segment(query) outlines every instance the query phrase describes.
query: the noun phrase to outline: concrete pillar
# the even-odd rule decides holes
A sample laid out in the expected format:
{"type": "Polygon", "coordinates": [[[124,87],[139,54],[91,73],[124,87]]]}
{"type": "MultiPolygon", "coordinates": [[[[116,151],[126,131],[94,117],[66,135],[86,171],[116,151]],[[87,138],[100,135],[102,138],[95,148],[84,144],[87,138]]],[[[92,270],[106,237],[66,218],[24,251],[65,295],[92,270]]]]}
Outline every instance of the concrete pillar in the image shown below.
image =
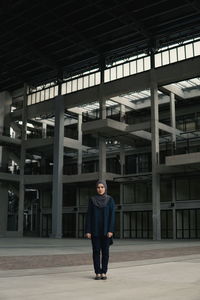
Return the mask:
{"type": "MultiPolygon", "coordinates": [[[[10,109],[12,102],[12,98],[10,94],[6,91],[0,93],[0,131],[0,135],[5,135],[9,136],[10,134],[10,109]]],[[[6,165],[8,162],[8,156],[5,147],[0,146],[0,165],[6,165]]]]}
{"type": "MultiPolygon", "coordinates": [[[[104,78],[105,62],[105,58],[102,56],[101,55],[99,63],[100,67],[100,79],[101,83],[99,86],[99,96],[100,114],[100,119],[106,119],[106,101],[103,96],[102,88],[104,83],[104,78]]],[[[106,141],[104,136],[99,135],[99,179],[105,179],[106,167],[106,141]]]]}
{"type": "MultiPolygon", "coordinates": [[[[120,238],[123,238],[123,211],[124,195],[124,184],[122,183],[120,183],[120,208],[121,206],[120,213],[120,238]]],[[[125,159],[125,155],[124,144],[120,142],[120,166],[121,170],[120,171],[122,177],[124,175],[125,159]]],[[[125,106],[121,104],[120,107],[120,121],[124,123],[125,123],[125,106]]]]}
{"type": "Polygon", "coordinates": [[[79,114],[78,117],[78,141],[80,142],[81,146],[78,150],[78,174],[79,176],[82,172],[82,114],[79,114]]]}
{"type": "Polygon", "coordinates": [[[105,176],[106,170],[106,147],[105,138],[101,136],[99,136],[99,179],[103,180],[105,176]]]}
{"type": "Polygon", "coordinates": [[[45,139],[47,138],[47,124],[46,123],[42,123],[42,138],[45,139]]]}
{"type": "Polygon", "coordinates": [[[43,201],[42,197],[43,199],[43,194],[41,193],[43,193],[40,189],[39,192],[39,202],[40,210],[39,219],[40,217],[39,225],[40,223],[39,230],[39,236],[42,237],[42,213],[43,207],[43,203],[42,199],[43,201]]]}
{"type": "Polygon", "coordinates": [[[75,234],[76,238],[80,237],[78,235],[79,231],[78,233],[79,229],[79,218],[78,220],[79,216],[79,214],[78,207],[80,206],[79,202],[80,204],[79,199],[79,195],[80,197],[79,191],[79,187],[76,187],[76,205],[77,209],[76,214],[76,234],[75,232],[76,236],[75,234]]]}
{"type": "MultiPolygon", "coordinates": [[[[120,213],[120,238],[123,238],[123,211],[124,195],[124,184],[122,183],[120,183],[120,208],[121,206],[120,213]]],[[[121,176],[125,175],[124,174],[125,160],[125,155],[124,144],[120,144],[120,160],[121,172],[121,176]]]]}
{"type": "Polygon", "coordinates": [[[27,86],[28,85],[24,84],[24,91],[22,117],[22,135],[21,144],[20,163],[20,174],[19,193],[19,197],[18,216],[18,232],[19,236],[22,236],[23,234],[24,214],[24,198],[25,194],[24,179],[24,169],[25,165],[26,153],[24,144],[26,139],[27,139],[27,98],[28,100],[27,93],[27,86]]]}
{"type": "MultiPolygon", "coordinates": [[[[170,93],[170,117],[171,127],[176,128],[176,122],[175,107],[175,98],[173,93],[170,93]]],[[[172,153],[173,155],[175,148],[176,150],[176,135],[174,132],[171,137],[172,139],[172,153]]]]}
{"type": "MultiPolygon", "coordinates": [[[[99,179],[105,179],[106,167],[106,141],[104,136],[99,135],[99,179]]],[[[100,118],[102,119],[106,119],[106,101],[103,99],[101,99],[100,102],[100,118]]]]}
{"type": "Polygon", "coordinates": [[[2,183],[0,183],[0,193],[1,197],[0,202],[0,237],[6,235],[7,227],[8,208],[8,189],[6,185],[2,183]]]}
{"type": "Polygon", "coordinates": [[[55,238],[62,238],[62,213],[63,191],[63,165],[64,143],[64,104],[62,96],[58,96],[55,100],[55,117],[54,140],[54,154],[53,177],[53,188],[52,211],[52,236],[55,238]]]}
{"type": "Polygon", "coordinates": [[[151,75],[151,83],[150,81],[151,89],[151,122],[152,144],[152,206],[153,228],[153,239],[156,240],[160,240],[161,238],[161,232],[160,209],[160,176],[157,172],[157,167],[159,164],[159,129],[158,125],[159,119],[158,93],[157,83],[156,81],[154,69],[151,69],[150,73],[151,75]]]}
{"type": "Polygon", "coordinates": [[[172,205],[173,221],[173,239],[176,239],[176,191],[175,178],[172,178],[172,205]]]}
{"type": "Polygon", "coordinates": [[[0,135],[4,134],[9,135],[10,133],[10,109],[12,102],[12,98],[9,92],[5,91],[0,93],[0,104],[1,102],[0,109],[0,135]]]}

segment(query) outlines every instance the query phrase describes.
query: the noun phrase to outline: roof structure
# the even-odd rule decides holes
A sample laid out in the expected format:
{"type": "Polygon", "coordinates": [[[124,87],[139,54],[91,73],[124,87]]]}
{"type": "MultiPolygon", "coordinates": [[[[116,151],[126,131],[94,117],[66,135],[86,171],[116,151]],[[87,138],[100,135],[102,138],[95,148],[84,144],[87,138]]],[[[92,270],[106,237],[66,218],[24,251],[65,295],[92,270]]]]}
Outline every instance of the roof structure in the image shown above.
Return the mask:
{"type": "Polygon", "coordinates": [[[80,1],[74,0],[58,1],[37,0],[33,1],[17,0],[3,0],[0,5],[1,28],[0,33],[1,46],[0,53],[0,90],[12,90],[22,86],[25,81],[30,85],[37,85],[52,81],[58,81],[91,69],[104,67],[111,64],[115,61],[141,53],[157,50],[162,47],[190,38],[199,36],[200,30],[200,3],[196,0],[180,0],[176,1],[160,0],[151,1],[113,0],[90,0],[80,1]]]}

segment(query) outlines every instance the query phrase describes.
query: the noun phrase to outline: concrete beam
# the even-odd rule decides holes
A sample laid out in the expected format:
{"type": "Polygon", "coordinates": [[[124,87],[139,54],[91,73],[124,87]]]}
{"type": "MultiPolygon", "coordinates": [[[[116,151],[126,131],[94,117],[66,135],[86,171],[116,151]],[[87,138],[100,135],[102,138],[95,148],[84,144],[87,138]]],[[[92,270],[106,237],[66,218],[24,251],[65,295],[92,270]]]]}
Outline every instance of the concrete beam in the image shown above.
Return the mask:
{"type": "Polygon", "coordinates": [[[195,98],[200,96],[200,86],[196,86],[198,87],[189,88],[185,90],[184,91],[185,98],[188,99],[195,98]]]}
{"type": "Polygon", "coordinates": [[[76,107],[72,107],[74,108],[69,108],[68,111],[76,114],[81,114],[87,111],[87,110],[82,108],[76,107]]]}
{"type": "Polygon", "coordinates": [[[177,99],[181,99],[181,100],[185,99],[185,95],[181,88],[179,88],[179,87],[172,84],[168,85],[167,85],[159,87],[159,90],[162,91],[162,92],[167,94],[170,95],[170,93],[173,93],[177,99]]]}
{"type": "Polygon", "coordinates": [[[8,173],[0,172],[0,180],[10,182],[19,182],[20,180],[20,175],[12,174],[8,173]]]}
{"type": "Polygon", "coordinates": [[[91,148],[90,147],[84,146],[81,144],[79,140],[72,139],[70,138],[64,137],[64,147],[73,149],[80,150],[82,148],[83,151],[87,151],[91,148]]]}
{"type": "Polygon", "coordinates": [[[136,105],[126,98],[121,96],[117,96],[109,99],[119,104],[125,105],[126,107],[131,109],[136,110],[136,105]]]}
{"type": "Polygon", "coordinates": [[[165,158],[166,164],[167,166],[171,166],[186,165],[200,163],[200,152],[195,152],[197,153],[192,153],[182,154],[178,155],[168,156],[165,158]]]}
{"type": "Polygon", "coordinates": [[[20,146],[21,144],[21,140],[16,138],[17,139],[9,137],[0,135],[0,144],[7,145],[13,144],[14,145],[20,146]]]}
{"type": "MultiPolygon", "coordinates": [[[[109,99],[118,96],[138,91],[144,90],[150,88],[150,71],[146,71],[141,73],[136,74],[123,78],[106,83],[102,85],[98,85],[90,88],[78,91],[77,92],[64,95],[64,107],[68,109],[74,107],[84,104],[99,101],[99,99],[109,99]]],[[[172,83],[191,78],[199,77],[200,63],[199,57],[195,57],[193,58],[181,61],[161,67],[155,69],[155,75],[157,79],[158,87],[168,85],[172,83]]],[[[41,102],[37,104],[32,105],[28,107],[28,118],[30,119],[37,116],[42,116],[40,115],[45,114],[51,113],[55,111],[54,103],[54,99],[49,99],[51,100],[41,102]]],[[[13,112],[13,117],[19,117],[19,112],[13,112]]]]}
{"type": "Polygon", "coordinates": [[[135,137],[137,137],[151,141],[152,139],[152,134],[149,132],[142,130],[138,131],[132,132],[130,134],[135,137]]]}
{"type": "MultiPolygon", "coordinates": [[[[146,98],[143,103],[136,103],[136,110],[142,110],[140,109],[150,108],[151,104],[151,99],[150,96],[147,100],[146,98]]],[[[169,96],[163,95],[158,95],[158,105],[161,105],[166,104],[170,102],[170,100],[169,96]]]]}
{"type": "Polygon", "coordinates": [[[182,136],[183,132],[183,131],[177,129],[172,127],[160,122],[158,122],[158,126],[160,130],[167,132],[171,134],[175,134],[179,136],[182,136]]]}
{"type": "Polygon", "coordinates": [[[54,139],[55,138],[48,138],[44,139],[40,138],[42,139],[31,139],[24,141],[24,147],[27,149],[32,149],[46,146],[51,145],[53,145],[54,139]]]}
{"type": "Polygon", "coordinates": [[[46,175],[28,175],[24,176],[24,184],[38,184],[51,183],[53,180],[53,175],[48,175],[44,174],[46,175]]]}
{"type": "MultiPolygon", "coordinates": [[[[84,123],[82,125],[82,131],[85,133],[92,133],[96,132],[101,131],[104,129],[110,128],[110,129],[124,132],[125,133],[127,125],[118,121],[117,121],[110,119],[101,119],[103,120],[98,120],[90,122],[84,123]]],[[[114,131],[113,134],[114,136],[114,131]]]]}
{"type": "Polygon", "coordinates": [[[148,129],[152,126],[151,125],[150,121],[148,122],[144,122],[135,124],[127,125],[126,130],[128,132],[134,132],[140,130],[138,131],[148,129]]]}

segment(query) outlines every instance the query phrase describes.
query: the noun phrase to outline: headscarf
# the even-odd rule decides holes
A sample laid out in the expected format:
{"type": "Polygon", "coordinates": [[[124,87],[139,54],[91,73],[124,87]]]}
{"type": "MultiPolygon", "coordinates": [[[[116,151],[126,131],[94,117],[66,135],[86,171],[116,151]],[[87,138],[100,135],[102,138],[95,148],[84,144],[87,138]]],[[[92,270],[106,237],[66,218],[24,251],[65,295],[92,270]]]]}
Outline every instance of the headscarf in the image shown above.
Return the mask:
{"type": "Polygon", "coordinates": [[[94,205],[100,208],[102,208],[106,206],[108,202],[110,197],[107,194],[107,186],[106,181],[102,180],[98,180],[96,184],[96,188],[99,184],[103,184],[105,188],[105,193],[102,195],[96,194],[98,195],[96,195],[91,198],[94,205]]]}

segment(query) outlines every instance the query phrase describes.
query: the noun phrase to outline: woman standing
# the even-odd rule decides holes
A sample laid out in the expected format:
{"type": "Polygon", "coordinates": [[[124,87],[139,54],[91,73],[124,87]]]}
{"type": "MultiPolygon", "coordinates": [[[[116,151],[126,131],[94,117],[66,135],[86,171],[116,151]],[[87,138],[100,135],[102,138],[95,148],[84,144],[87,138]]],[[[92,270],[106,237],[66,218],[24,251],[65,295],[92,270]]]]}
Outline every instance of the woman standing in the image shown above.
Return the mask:
{"type": "Polygon", "coordinates": [[[103,280],[107,279],[106,272],[107,274],[109,255],[109,247],[112,242],[112,240],[114,229],[115,210],[115,206],[114,201],[111,196],[107,195],[107,183],[103,180],[99,180],[96,184],[97,195],[93,196],[89,201],[88,208],[85,231],[86,233],[86,237],[92,241],[94,270],[96,275],[95,280],[103,279],[103,280]],[[102,254],[101,263],[100,260],[100,254],[102,254]]]}

